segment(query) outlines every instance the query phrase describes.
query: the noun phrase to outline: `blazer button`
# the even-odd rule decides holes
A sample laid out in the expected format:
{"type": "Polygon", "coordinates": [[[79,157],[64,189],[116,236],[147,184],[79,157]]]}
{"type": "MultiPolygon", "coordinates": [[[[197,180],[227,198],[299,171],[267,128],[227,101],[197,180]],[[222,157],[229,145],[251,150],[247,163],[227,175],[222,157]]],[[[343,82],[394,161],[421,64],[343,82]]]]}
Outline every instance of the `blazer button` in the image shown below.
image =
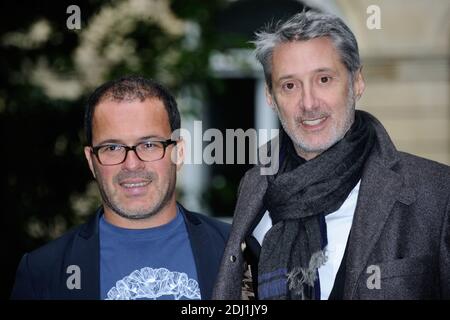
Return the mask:
{"type": "Polygon", "coordinates": [[[236,260],[236,256],[232,255],[230,257],[230,261],[233,262],[237,261],[236,260]]]}

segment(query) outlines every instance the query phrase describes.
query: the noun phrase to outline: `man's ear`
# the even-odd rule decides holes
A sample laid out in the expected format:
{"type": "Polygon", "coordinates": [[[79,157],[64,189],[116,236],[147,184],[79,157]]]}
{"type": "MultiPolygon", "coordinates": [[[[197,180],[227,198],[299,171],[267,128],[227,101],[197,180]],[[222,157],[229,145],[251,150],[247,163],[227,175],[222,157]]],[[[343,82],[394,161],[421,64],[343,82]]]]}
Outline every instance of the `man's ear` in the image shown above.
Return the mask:
{"type": "Polygon", "coordinates": [[[185,141],[180,137],[176,145],[173,149],[171,157],[172,161],[176,164],[177,168],[177,170],[178,172],[181,168],[183,164],[185,155],[185,141]]]}
{"type": "Polygon", "coordinates": [[[273,96],[272,95],[272,94],[266,83],[265,87],[265,91],[266,99],[267,103],[271,109],[275,109],[275,105],[273,96]]]}
{"type": "Polygon", "coordinates": [[[358,100],[359,100],[363,93],[365,89],[365,83],[364,78],[362,72],[362,66],[361,66],[354,76],[353,86],[353,90],[355,95],[355,99],[358,100]]]}
{"type": "Polygon", "coordinates": [[[84,149],[85,156],[87,160],[89,167],[94,178],[95,179],[96,179],[95,172],[93,165],[93,158],[92,160],[93,155],[91,151],[91,147],[86,146],[84,149]]]}

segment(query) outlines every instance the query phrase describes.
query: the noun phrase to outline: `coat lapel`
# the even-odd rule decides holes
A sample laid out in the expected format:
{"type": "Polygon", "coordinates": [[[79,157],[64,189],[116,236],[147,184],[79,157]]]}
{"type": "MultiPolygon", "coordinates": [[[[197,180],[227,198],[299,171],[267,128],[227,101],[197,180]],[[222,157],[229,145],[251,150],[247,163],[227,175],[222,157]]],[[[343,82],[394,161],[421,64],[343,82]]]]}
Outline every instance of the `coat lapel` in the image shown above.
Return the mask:
{"type": "Polygon", "coordinates": [[[394,169],[399,163],[398,151],[395,148],[386,131],[378,121],[374,118],[374,124],[377,134],[378,142],[367,162],[362,176],[362,180],[348,244],[348,255],[346,263],[346,271],[344,293],[344,299],[352,299],[356,293],[358,281],[366,272],[366,268],[369,261],[370,255],[374,248],[391,213],[396,200],[408,205],[414,201],[415,197],[414,191],[406,185],[402,176],[397,173],[394,169]]]}
{"type": "Polygon", "coordinates": [[[232,231],[236,230],[235,234],[240,235],[239,240],[239,244],[252,232],[259,222],[262,216],[264,209],[264,197],[268,186],[267,175],[277,174],[280,166],[284,159],[285,155],[282,149],[283,143],[283,135],[280,134],[278,137],[271,140],[264,145],[260,147],[259,154],[270,155],[270,162],[266,164],[260,164],[254,167],[247,172],[242,181],[238,191],[238,198],[233,219],[232,231]],[[279,157],[273,157],[272,154],[277,154],[279,157]]]}
{"type": "Polygon", "coordinates": [[[344,295],[344,299],[350,299],[355,292],[357,285],[358,279],[365,271],[364,269],[367,264],[370,254],[379,238],[383,228],[390,214],[396,199],[396,194],[401,191],[401,182],[395,173],[378,165],[373,165],[366,173],[362,181],[355,213],[348,245],[348,255],[346,277],[344,295]]]}
{"type": "Polygon", "coordinates": [[[267,187],[267,181],[266,176],[260,175],[260,167],[255,167],[248,172],[247,179],[245,179],[239,191],[238,200],[235,210],[232,229],[237,229],[236,233],[240,235],[239,242],[242,242],[249,233],[253,230],[252,226],[255,227],[258,221],[255,221],[258,217],[263,209],[263,200],[267,187]]]}
{"type": "Polygon", "coordinates": [[[249,170],[241,181],[238,192],[238,200],[235,208],[231,231],[223,257],[213,294],[213,299],[240,299],[241,295],[241,284],[244,268],[243,249],[242,245],[248,233],[252,231],[251,228],[263,208],[263,199],[267,186],[267,180],[265,176],[261,175],[260,167],[256,166],[249,170]]]}

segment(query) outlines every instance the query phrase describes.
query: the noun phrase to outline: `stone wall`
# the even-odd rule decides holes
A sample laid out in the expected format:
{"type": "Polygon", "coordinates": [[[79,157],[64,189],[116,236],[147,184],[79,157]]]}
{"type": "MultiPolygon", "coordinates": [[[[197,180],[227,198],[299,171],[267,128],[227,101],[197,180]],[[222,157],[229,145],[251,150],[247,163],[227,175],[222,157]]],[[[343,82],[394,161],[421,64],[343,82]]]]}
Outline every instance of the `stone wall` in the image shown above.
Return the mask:
{"type": "Polygon", "coordinates": [[[450,69],[450,1],[446,0],[357,0],[337,0],[336,4],[342,16],[352,29],[357,37],[364,66],[363,71],[366,81],[366,91],[357,106],[374,114],[384,123],[398,149],[450,165],[450,101],[449,97],[450,85],[449,77],[450,69]],[[366,10],[371,4],[380,7],[381,29],[369,29],[367,25],[368,14],[366,10]]]}

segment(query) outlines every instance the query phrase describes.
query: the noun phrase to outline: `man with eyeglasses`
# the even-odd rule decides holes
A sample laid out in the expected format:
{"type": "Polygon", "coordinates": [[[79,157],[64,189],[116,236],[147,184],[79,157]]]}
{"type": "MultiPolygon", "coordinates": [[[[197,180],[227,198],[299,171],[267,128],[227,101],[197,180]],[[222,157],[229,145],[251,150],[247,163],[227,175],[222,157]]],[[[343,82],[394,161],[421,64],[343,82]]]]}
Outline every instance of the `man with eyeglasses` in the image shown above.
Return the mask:
{"type": "Polygon", "coordinates": [[[229,225],[187,210],[177,203],[175,193],[176,175],[181,166],[184,154],[184,142],[173,132],[180,128],[180,117],[176,102],[170,93],[158,83],[140,77],[130,76],[103,84],[88,98],[85,119],[88,146],[84,150],[91,171],[98,185],[103,205],[89,222],[76,228],[43,247],[25,255],[20,262],[11,298],[17,299],[209,299],[228,235],[229,225]]]}

